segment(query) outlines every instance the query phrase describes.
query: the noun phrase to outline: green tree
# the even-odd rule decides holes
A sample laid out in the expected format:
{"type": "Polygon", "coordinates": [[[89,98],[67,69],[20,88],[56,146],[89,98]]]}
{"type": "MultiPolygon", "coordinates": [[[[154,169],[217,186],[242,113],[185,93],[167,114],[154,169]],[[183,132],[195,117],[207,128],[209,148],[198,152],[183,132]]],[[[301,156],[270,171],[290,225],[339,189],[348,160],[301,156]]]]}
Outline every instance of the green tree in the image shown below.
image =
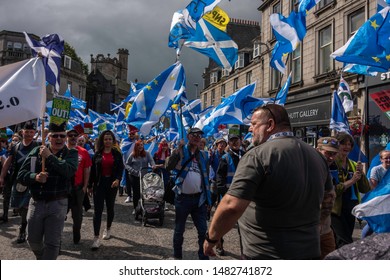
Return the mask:
{"type": "Polygon", "coordinates": [[[80,57],[77,54],[75,50],[71,45],[66,42],[65,41],[64,48],[64,54],[72,58],[72,60],[78,61],[81,65],[84,73],[86,75],[88,75],[88,65],[84,63],[80,57]]]}

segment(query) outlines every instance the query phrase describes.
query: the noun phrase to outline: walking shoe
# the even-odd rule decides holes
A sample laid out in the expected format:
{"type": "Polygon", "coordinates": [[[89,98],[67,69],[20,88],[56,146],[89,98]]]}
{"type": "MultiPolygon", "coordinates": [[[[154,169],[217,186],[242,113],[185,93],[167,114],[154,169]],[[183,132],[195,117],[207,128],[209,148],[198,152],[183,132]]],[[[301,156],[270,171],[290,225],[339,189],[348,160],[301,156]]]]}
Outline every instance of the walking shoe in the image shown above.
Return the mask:
{"type": "Polygon", "coordinates": [[[106,229],[105,231],[104,229],[103,237],[102,238],[103,240],[107,240],[110,239],[111,235],[110,229],[106,229]]]}
{"type": "Polygon", "coordinates": [[[13,211],[13,215],[11,216],[19,216],[19,214],[18,210],[14,208],[13,211]]]}
{"type": "Polygon", "coordinates": [[[76,230],[73,230],[73,240],[74,244],[78,244],[81,238],[81,236],[80,231],[76,230]]]}
{"type": "Polygon", "coordinates": [[[6,215],[2,215],[4,216],[0,217],[0,222],[3,223],[7,223],[8,221],[8,216],[6,215]]]}
{"type": "Polygon", "coordinates": [[[125,201],[125,203],[129,203],[133,201],[132,200],[131,196],[128,196],[125,201]]]}
{"type": "Polygon", "coordinates": [[[15,241],[19,244],[24,243],[26,240],[26,233],[22,231],[21,231],[18,236],[17,240],[15,241]]]}
{"type": "Polygon", "coordinates": [[[99,237],[95,237],[91,248],[93,250],[97,250],[100,246],[100,242],[99,237]]]}

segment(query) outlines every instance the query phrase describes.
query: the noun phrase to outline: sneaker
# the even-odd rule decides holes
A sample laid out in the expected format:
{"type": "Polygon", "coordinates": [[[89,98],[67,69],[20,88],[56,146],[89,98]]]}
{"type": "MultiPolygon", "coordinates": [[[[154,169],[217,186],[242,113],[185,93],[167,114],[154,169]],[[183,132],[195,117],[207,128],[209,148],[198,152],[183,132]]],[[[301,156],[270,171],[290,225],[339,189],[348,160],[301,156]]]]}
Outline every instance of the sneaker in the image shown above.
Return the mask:
{"type": "Polygon", "coordinates": [[[106,229],[103,234],[103,235],[102,239],[105,240],[111,239],[110,238],[111,236],[110,229],[106,229]]]}
{"type": "Polygon", "coordinates": [[[125,201],[125,203],[129,203],[133,201],[132,200],[130,196],[128,196],[125,201]]]}
{"type": "Polygon", "coordinates": [[[100,239],[97,237],[95,237],[91,248],[93,250],[97,250],[100,246],[100,239]]]}

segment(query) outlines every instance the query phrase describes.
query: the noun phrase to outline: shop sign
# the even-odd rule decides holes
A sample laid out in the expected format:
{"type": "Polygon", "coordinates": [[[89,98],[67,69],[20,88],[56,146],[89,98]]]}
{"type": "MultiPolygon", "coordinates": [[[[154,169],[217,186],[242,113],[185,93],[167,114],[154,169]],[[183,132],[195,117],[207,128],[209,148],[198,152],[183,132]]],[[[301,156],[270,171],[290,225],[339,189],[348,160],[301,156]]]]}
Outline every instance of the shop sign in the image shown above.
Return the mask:
{"type": "Polygon", "coordinates": [[[298,106],[290,107],[286,108],[289,117],[292,124],[297,123],[313,122],[324,121],[329,121],[330,103],[328,99],[323,101],[315,102],[298,106]]]}
{"type": "Polygon", "coordinates": [[[390,91],[379,91],[381,92],[371,93],[370,96],[377,105],[381,110],[381,111],[385,113],[385,114],[390,120],[390,91]]]}

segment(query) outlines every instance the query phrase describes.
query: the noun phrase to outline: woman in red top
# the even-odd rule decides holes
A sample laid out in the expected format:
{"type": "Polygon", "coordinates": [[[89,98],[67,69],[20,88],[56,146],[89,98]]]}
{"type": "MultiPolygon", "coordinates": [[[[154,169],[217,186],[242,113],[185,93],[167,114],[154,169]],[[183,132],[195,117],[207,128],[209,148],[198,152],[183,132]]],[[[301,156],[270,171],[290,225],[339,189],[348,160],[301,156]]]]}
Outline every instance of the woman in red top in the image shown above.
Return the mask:
{"type": "Polygon", "coordinates": [[[106,130],[99,137],[96,146],[96,152],[92,159],[92,163],[90,180],[89,193],[93,192],[94,206],[94,215],[93,219],[94,233],[94,241],[92,247],[95,250],[100,247],[100,242],[99,237],[100,233],[101,221],[104,205],[104,201],[106,202],[107,214],[107,227],[103,234],[103,239],[109,239],[111,235],[111,227],[114,217],[114,206],[119,184],[121,180],[124,167],[121,153],[114,146],[116,143],[115,136],[112,131],[106,130]]]}

